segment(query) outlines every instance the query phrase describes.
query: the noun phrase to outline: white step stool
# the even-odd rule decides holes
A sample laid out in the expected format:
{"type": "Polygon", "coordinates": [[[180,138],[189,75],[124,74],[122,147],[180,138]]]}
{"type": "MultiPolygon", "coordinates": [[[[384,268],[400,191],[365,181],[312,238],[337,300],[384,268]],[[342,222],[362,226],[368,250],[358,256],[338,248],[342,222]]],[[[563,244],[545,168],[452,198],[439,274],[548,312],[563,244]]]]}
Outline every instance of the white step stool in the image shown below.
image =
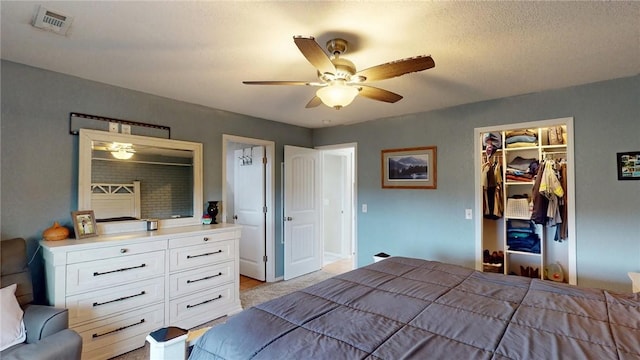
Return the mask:
{"type": "Polygon", "coordinates": [[[192,331],[188,331],[177,327],[167,327],[155,331],[149,334],[146,338],[150,345],[150,360],[165,360],[186,359],[187,355],[187,348],[193,345],[197,339],[203,335],[211,327],[207,327],[192,331]]]}

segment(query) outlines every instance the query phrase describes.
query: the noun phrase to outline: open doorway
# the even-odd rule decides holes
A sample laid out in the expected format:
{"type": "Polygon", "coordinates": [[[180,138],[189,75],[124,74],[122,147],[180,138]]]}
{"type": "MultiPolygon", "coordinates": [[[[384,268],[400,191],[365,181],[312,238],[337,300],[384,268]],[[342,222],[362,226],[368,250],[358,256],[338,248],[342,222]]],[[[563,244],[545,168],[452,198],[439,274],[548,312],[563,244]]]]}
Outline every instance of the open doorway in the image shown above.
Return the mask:
{"type": "Polygon", "coordinates": [[[322,172],[322,197],[323,205],[322,209],[323,229],[323,269],[332,272],[343,272],[355,268],[356,250],[356,189],[356,143],[326,146],[317,148],[321,152],[322,172]]]}
{"type": "MultiPolygon", "coordinates": [[[[356,185],[356,143],[320,147],[316,149],[321,155],[322,163],[329,167],[323,171],[323,184],[330,180],[339,182],[339,191],[334,187],[323,188],[323,208],[328,205],[322,212],[329,220],[322,222],[322,234],[323,252],[319,254],[324,267],[330,271],[342,272],[355,268],[356,260],[356,185]]],[[[253,246],[251,250],[259,250],[264,252],[266,281],[271,282],[278,280],[276,276],[275,251],[275,167],[275,143],[272,141],[228,135],[223,135],[223,181],[221,215],[221,222],[236,223],[235,217],[237,212],[235,201],[240,184],[235,177],[239,154],[243,155],[255,153],[256,147],[263,147],[266,164],[264,171],[264,182],[253,186],[264,188],[265,209],[264,218],[265,226],[263,246],[253,246]]],[[[241,263],[243,258],[248,259],[258,257],[254,254],[243,254],[241,245],[240,253],[241,263]]],[[[245,186],[251,186],[243,182],[245,186]]]]}

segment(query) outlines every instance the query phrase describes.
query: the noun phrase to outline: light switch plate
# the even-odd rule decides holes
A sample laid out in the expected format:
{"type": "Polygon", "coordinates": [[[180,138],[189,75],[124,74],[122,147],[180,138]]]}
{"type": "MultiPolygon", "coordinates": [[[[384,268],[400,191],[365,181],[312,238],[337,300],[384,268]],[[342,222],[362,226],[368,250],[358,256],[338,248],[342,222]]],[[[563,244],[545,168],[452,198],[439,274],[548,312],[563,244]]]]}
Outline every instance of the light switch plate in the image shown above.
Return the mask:
{"type": "Polygon", "coordinates": [[[472,209],[465,209],[465,219],[472,219],[472,209]]]}

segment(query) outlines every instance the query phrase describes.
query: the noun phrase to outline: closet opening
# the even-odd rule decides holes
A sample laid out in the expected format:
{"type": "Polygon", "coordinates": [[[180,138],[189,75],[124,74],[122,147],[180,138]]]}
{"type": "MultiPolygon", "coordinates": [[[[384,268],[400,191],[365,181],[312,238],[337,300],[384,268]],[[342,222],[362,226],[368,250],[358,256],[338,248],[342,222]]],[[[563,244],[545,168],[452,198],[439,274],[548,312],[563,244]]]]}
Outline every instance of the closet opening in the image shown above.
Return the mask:
{"type": "Polygon", "coordinates": [[[577,284],[576,263],[574,165],[573,142],[573,118],[556,119],[478,128],[474,130],[475,174],[475,206],[477,215],[475,220],[476,252],[476,270],[509,274],[577,284]]]}

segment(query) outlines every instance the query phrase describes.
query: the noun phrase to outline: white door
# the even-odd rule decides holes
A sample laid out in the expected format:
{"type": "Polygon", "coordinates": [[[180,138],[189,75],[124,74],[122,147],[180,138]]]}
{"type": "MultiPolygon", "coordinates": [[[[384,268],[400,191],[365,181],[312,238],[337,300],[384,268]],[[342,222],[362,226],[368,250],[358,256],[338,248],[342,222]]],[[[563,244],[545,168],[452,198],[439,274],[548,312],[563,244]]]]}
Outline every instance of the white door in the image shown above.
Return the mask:
{"type": "Polygon", "coordinates": [[[235,163],[234,168],[234,222],[242,226],[240,245],[240,274],[262,281],[266,280],[265,267],[265,185],[265,175],[264,148],[260,146],[243,148],[235,151],[234,156],[235,163]]]}
{"type": "Polygon", "coordinates": [[[284,260],[284,279],[286,280],[319,270],[322,266],[322,248],[321,213],[322,209],[321,198],[322,191],[320,177],[320,153],[316,150],[285,145],[284,150],[284,260]]]}

